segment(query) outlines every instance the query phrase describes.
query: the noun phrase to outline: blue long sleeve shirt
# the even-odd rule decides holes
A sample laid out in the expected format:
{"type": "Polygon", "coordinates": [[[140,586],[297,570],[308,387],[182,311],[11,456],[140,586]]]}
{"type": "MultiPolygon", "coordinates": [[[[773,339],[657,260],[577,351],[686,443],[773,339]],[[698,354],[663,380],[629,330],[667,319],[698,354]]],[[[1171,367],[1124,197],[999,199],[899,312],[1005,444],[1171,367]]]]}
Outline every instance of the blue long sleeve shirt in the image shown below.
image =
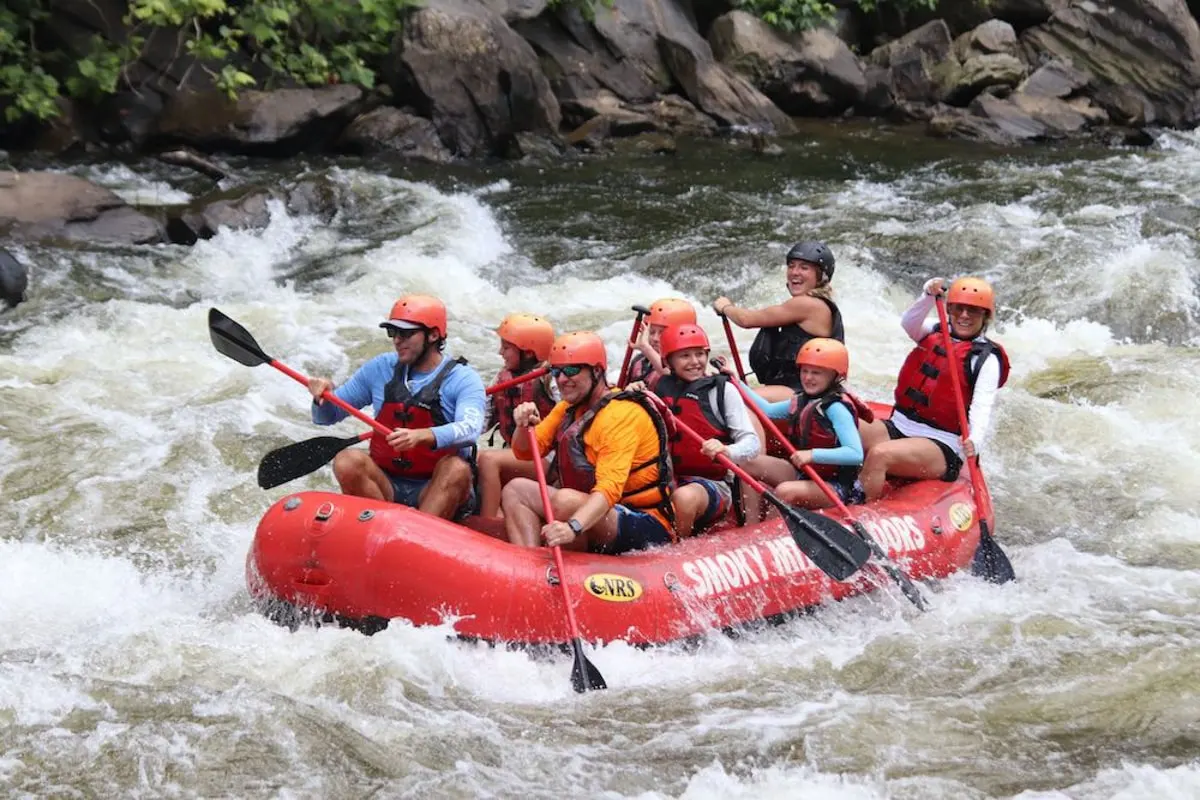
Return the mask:
{"type": "MultiPolygon", "coordinates": [[[[821,448],[812,450],[814,463],[844,466],[858,466],[862,464],[864,456],[863,446],[854,417],[843,403],[832,403],[828,409],[828,417],[834,429],[839,445],[835,448],[821,448]]],[[[763,411],[773,420],[782,420],[787,418],[791,400],[770,403],[751,390],[747,393],[763,411]]]]}
{"type": "MultiPolygon", "coordinates": [[[[448,423],[432,428],[437,449],[455,446],[464,449],[474,444],[482,433],[486,402],[486,391],[481,378],[473,368],[460,364],[448,375],[441,388],[441,406],[448,423]]],[[[376,418],[383,406],[385,387],[395,373],[398,362],[396,352],[380,354],[362,365],[349,380],[334,390],[336,396],[357,409],[372,405],[376,418]]],[[[312,406],[312,421],[319,425],[333,425],[349,414],[330,402],[312,406]]],[[[416,372],[405,369],[405,379],[410,390],[414,394],[431,381],[451,356],[444,353],[442,362],[430,372],[416,372]]]]}

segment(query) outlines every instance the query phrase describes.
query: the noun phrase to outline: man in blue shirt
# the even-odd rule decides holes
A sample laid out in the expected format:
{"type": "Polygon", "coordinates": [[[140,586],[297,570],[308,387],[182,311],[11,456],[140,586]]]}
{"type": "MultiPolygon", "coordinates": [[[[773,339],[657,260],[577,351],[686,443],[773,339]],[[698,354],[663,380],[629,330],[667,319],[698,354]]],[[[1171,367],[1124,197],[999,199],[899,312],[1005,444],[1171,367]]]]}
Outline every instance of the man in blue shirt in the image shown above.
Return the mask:
{"type": "MultiPolygon", "coordinates": [[[[393,431],[387,437],[374,433],[368,451],[349,449],[341,451],[333,461],[333,472],[344,493],[408,505],[448,520],[464,516],[474,508],[473,465],[475,443],[482,432],[486,395],[481,376],[462,359],[451,359],[444,353],[448,316],[443,302],[428,295],[405,295],[395,302],[388,319],[381,323],[395,350],[369,360],[334,394],[357,409],[372,404],[376,419],[393,431]]],[[[331,425],[346,417],[347,413],[319,398],[334,385],[326,378],[313,378],[308,385],[314,399],[312,414],[314,424],[331,425]]]]}

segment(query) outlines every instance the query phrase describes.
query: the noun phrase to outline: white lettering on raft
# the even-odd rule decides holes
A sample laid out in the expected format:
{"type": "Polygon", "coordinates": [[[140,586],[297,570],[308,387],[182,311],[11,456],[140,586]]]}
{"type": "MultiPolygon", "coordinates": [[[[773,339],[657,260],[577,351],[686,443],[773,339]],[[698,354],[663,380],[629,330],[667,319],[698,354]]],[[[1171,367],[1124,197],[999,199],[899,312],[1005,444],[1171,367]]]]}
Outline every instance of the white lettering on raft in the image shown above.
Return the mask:
{"type": "MultiPolygon", "coordinates": [[[[759,544],[739,546],[731,550],[683,562],[681,570],[691,583],[692,592],[699,597],[722,595],[737,590],[761,584],[773,578],[790,576],[819,569],[800,549],[790,535],[783,535],[760,543],[766,550],[765,555],[759,544]]],[[[891,555],[922,550],[927,543],[919,522],[911,514],[903,517],[886,517],[864,523],[867,530],[891,555]]]]}

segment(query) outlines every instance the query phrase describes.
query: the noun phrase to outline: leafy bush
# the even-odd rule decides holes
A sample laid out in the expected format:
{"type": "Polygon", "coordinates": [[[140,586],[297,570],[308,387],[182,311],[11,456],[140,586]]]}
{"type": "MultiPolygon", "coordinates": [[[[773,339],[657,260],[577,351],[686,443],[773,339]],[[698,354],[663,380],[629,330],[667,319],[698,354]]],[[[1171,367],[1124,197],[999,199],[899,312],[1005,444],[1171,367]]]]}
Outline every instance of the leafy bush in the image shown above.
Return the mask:
{"type": "Polygon", "coordinates": [[[258,82],[245,68],[256,62],[267,68],[269,86],[282,77],[308,85],[344,82],[372,88],[379,58],[387,52],[405,14],[420,0],[130,0],[124,21],[129,36],[120,46],[95,35],[85,56],[70,60],[62,52],[39,49],[38,34],[49,13],[50,0],[8,0],[0,10],[0,93],[8,122],[28,116],[46,120],[57,113],[56,99],[63,90],[70,97],[93,99],[113,92],[128,78],[128,70],[142,55],[148,35],[157,28],[183,31],[182,46],[212,78],[215,85],[233,97],[239,89],[256,86],[258,82]]]}
{"type": "MultiPolygon", "coordinates": [[[[758,17],[771,26],[784,31],[790,32],[808,29],[833,19],[837,7],[833,3],[822,0],[735,0],[736,6],[758,17]]],[[[932,9],[937,6],[939,0],[855,0],[856,5],[864,12],[873,12],[884,6],[890,6],[903,13],[917,8],[932,9]]]]}

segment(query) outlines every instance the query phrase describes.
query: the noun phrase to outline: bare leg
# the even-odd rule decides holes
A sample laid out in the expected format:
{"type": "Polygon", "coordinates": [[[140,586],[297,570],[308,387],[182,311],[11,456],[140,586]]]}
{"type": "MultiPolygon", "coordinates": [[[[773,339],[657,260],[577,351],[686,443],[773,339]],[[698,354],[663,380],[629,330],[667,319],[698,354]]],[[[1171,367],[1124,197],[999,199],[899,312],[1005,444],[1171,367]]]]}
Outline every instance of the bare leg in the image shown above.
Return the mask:
{"type": "Polygon", "coordinates": [[[877,446],[890,440],[887,429],[883,421],[878,419],[868,423],[864,422],[860,420],[858,426],[861,440],[865,452],[869,452],[872,448],[877,446]]]}
{"type": "Polygon", "coordinates": [[[834,505],[815,482],[810,480],[789,480],[776,485],[776,493],[784,502],[810,509],[825,508],[834,505]]]}
{"type": "MultiPolygon", "coordinates": [[[[506,533],[510,542],[519,546],[534,547],[542,546],[541,529],[545,523],[539,485],[536,481],[524,478],[516,478],[502,488],[502,503],[506,533]]],[[[557,520],[568,520],[590,495],[573,490],[549,488],[552,511],[557,520]]],[[[587,546],[588,536],[580,536],[570,545],[569,549],[583,549],[587,546]]],[[[603,522],[595,526],[592,530],[601,526],[603,522]]]]}
{"type": "Polygon", "coordinates": [[[394,494],[390,480],[380,467],[374,462],[365,450],[348,449],[340,451],[333,461],[333,472],[341,490],[345,494],[394,503],[394,494]]]}
{"type": "Polygon", "coordinates": [[[452,519],[456,512],[469,497],[472,478],[470,464],[459,456],[447,456],[439,461],[428,484],[424,487],[420,495],[418,508],[423,512],[446,519],[452,519]]]}
{"type": "Polygon", "coordinates": [[[708,492],[702,485],[693,483],[681,486],[672,493],[672,499],[675,515],[675,527],[679,538],[687,538],[693,534],[695,521],[706,509],[708,505],[708,492]]]}
{"type": "MultiPolygon", "coordinates": [[[[790,462],[771,456],[761,455],[741,465],[752,477],[770,486],[786,481],[795,479],[795,471],[790,462]]],[[[762,496],[743,481],[742,490],[748,524],[760,522],[762,518],[760,501],[762,496]]]]}
{"type": "Polygon", "coordinates": [[[882,493],[887,475],[893,475],[899,477],[919,479],[937,479],[946,471],[945,458],[940,448],[930,439],[914,437],[887,441],[877,445],[867,452],[860,478],[867,501],[877,500],[882,493]]]}

